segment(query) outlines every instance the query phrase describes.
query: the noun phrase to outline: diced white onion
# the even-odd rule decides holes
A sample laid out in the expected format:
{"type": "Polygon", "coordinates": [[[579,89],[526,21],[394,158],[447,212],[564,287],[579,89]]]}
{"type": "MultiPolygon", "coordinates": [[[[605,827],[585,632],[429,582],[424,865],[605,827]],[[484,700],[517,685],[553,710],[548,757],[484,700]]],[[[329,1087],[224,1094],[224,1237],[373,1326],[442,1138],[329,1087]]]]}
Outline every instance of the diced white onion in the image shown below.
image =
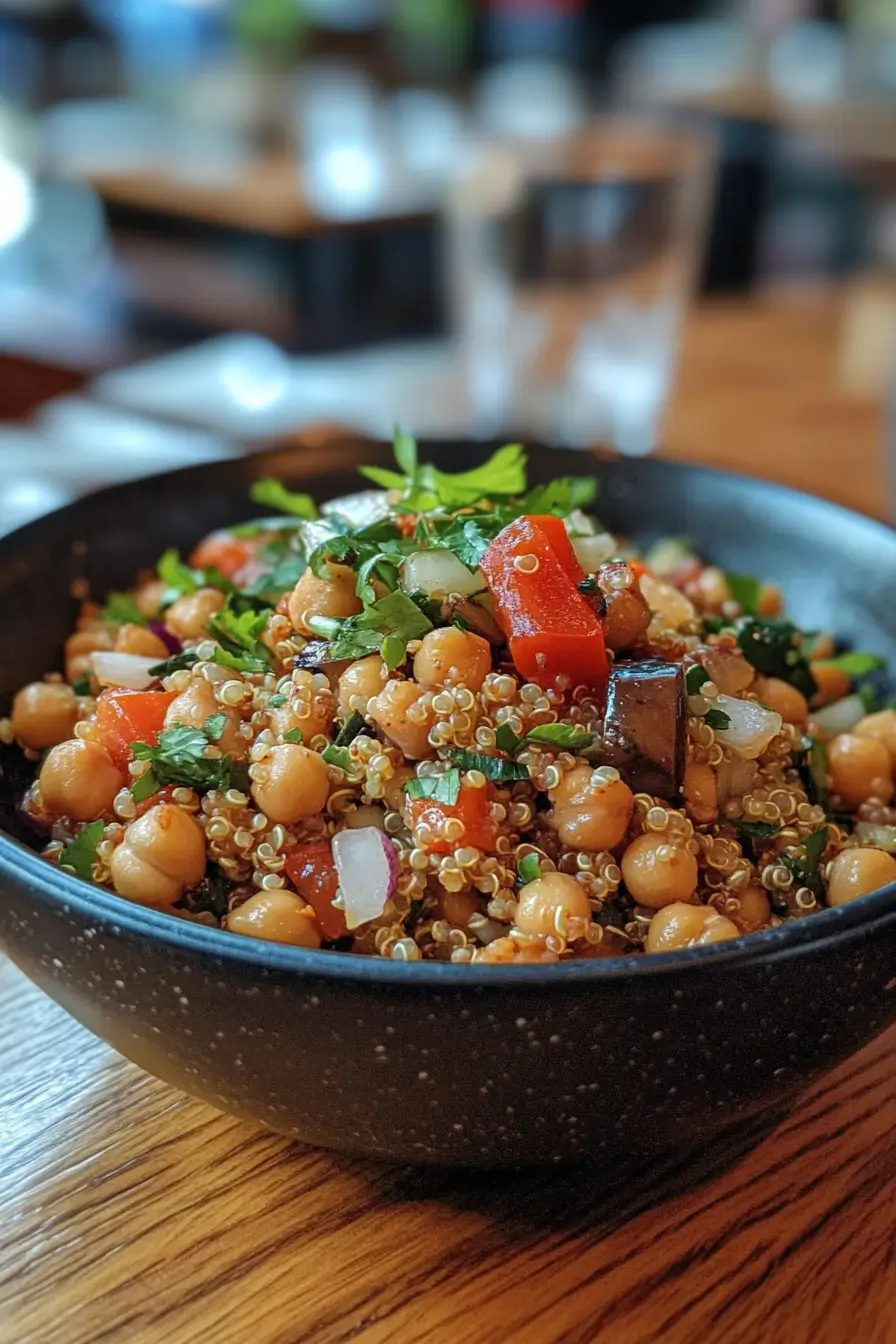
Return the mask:
{"type": "Polygon", "coordinates": [[[347,928],[352,931],[361,925],[381,916],[394,890],[398,872],[398,864],[392,840],[377,828],[369,826],[337,832],[332,840],[332,853],[342,896],[347,928]]]}
{"type": "Polygon", "coordinates": [[[345,522],[351,530],[356,530],[382,520],[389,516],[389,509],[387,491],[371,489],[357,492],[328,501],[321,506],[322,513],[327,517],[336,517],[345,522]]]}
{"type": "Polygon", "coordinates": [[[403,561],[401,569],[401,583],[407,593],[422,592],[429,596],[443,596],[454,593],[465,597],[480,591],[486,586],[481,571],[471,572],[452,551],[445,549],[432,549],[413,553],[403,561]]]}
{"type": "Polygon", "coordinates": [[[114,652],[96,652],[91,655],[91,664],[98,680],[102,686],[123,688],[134,690],[145,690],[156,679],[149,674],[149,669],[165,659],[114,652]]]}
{"type": "Polygon", "coordinates": [[[831,738],[841,733],[849,732],[866,716],[867,710],[861,697],[856,694],[850,694],[821,709],[812,711],[811,718],[824,737],[831,738]]]}
{"type": "Polygon", "coordinates": [[[617,552],[617,545],[614,538],[606,533],[598,535],[571,536],[570,540],[577,560],[586,573],[593,574],[617,552]]]}
{"type": "Polygon", "coordinates": [[[766,708],[754,701],[742,700],[720,694],[712,701],[712,706],[728,715],[729,723],[725,729],[716,729],[715,733],[720,744],[731,749],[746,760],[756,759],[765,751],[771,741],[781,730],[783,723],[781,715],[766,708]]]}

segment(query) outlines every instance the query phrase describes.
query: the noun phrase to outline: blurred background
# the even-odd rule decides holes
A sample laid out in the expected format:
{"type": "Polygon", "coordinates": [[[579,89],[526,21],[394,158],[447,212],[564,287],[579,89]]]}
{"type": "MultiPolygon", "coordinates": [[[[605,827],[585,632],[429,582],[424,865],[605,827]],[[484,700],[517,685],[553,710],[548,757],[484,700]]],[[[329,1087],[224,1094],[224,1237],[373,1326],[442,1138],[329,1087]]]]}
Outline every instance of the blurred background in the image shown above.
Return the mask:
{"type": "Polygon", "coordinates": [[[887,518],[889,411],[896,336],[896,0],[0,0],[0,531],[102,483],[341,428],[387,434],[395,421],[418,434],[498,435],[521,432],[580,447],[602,441],[625,453],[662,452],[774,476],[887,518]]]}

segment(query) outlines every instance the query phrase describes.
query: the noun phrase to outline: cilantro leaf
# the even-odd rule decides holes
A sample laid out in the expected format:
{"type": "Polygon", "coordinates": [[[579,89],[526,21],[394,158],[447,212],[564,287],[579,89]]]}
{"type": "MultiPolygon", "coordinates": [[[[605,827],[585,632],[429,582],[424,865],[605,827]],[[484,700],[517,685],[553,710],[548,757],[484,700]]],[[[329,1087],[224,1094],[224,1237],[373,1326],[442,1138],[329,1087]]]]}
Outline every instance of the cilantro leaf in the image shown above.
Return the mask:
{"type": "Polygon", "coordinates": [[[503,723],[496,729],[495,736],[496,744],[500,750],[510,753],[516,752],[522,744],[523,739],[519,738],[512,728],[507,723],[503,723]]]}
{"type": "Polygon", "coordinates": [[[396,507],[406,511],[425,511],[440,508],[450,510],[470,506],[484,499],[522,494],[526,488],[526,454],[521,444],[511,444],[500,448],[482,465],[465,472],[449,473],[441,471],[431,464],[418,464],[415,441],[397,429],[394,441],[397,462],[405,469],[403,474],[375,466],[360,467],[361,474],[383,488],[401,493],[396,507]]]}
{"type": "Polygon", "coordinates": [[[308,493],[294,492],[287,489],[280,480],[270,477],[265,477],[254,483],[250,490],[250,497],[255,502],[271,508],[276,512],[311,520],[317,519],[319,515],[313,498],[308,493]]]}
{"type": "Polygon", "coordinates": [[[65,845],[59,860],[60,867],[71,870],[76,876],[85,881],[91,881],[93,866],[96,860],[96,849],[103,837],[105,823],[100,819],[85,825],[77,835],[65,845]]]}
{"type": "Polygon", "coordinates": [[[283,741],[286,743],[302,744],[304,739],[300,728],[295,728],[289,730],[283,734],[283,741]]]}
{"type": "Polygon", "coordinates": [[[778,678],[792,685],[809,699],[817,692],[817,685],[803,651],[800,632],[791,622],[780,620],[762,620],[756,617],[743,617],[735,623],[737,643],[747,660],[758,671],[764,675],[778,678]]]}
{"type": "Polygon", "coordinates": [[[140,803],[159,791],[161,786],[151,767],[137,778],[131,786],[131,794],[134,801],[140,803]]]}
{"type": "Polygon", "coordinates": [[[164,678],[176,671],[191,668],[199,658],[194,649],[187,649],[153,666],[148,671],[148,675],[157,678],[164,678]]]}
{"type": "Polygon", "coordinates": [[[215,789],[223,791],[230,787],[231,765],[229,756],[206,757],[205,752],[210,743],[207,720],[202,729],[176,724],[160,732],[156,743],[152,745],[142,742],[135,742],[132,747],[133,759],[150,761],[150,774],[155,788],[151,788],[145,773],[133,786],[132,794],[138,801],[165,785],[180,785],[201,790],[215,789]]]}
{"type": "Polygon", "coordinates": [[[398,634],[387,634],[381,643],[380,652],[382,659],[388,669],[393,670],[406,660],[407,650],[405,641],[398,634]]]}
{"type": "Polygon", "coordinates": [[[527,514],[545,514],[552,513],[564,517],[578,509],[585,510],[595,499],[598,493],[599,485],[595,477],[561,477],[542,485],[535,486],[528,492],[523,500],[520,512],[527,514]]]}
{"type": "Polygon", "coordinates": [[[259,636],[265,629],[271,612],[270,608],[257,612],[248,610],[238,614],[229,606],[211,617],[206,628],[228,657],[224,659],[218,656],[220,651],[215,652],[214,661],[237,670],[248,672],[263,672],[268,670],[272,661],[270,650],[259,641],[259,636]]]}
{"type": "Polygon", "coordinates": [[[271,568],[260,574],[245,591],[247,596],[257,598],[271,606],[275,606],[283,594],[293,589],[306,568],[306,559],[304,551],[288,546],[275,548],[270,548],[259,558],[263,561],[271,560],[271,568]]]}
{"type": "Polygon", "coordinates": [[[829,793],[827,784],[828,770],[827,748],[823,742],[804,736],[795,758],[798,772],[809,802],[827,807],[829,793]]]}
{"type": "Polygon", "coordinates": [[[419,638],[433,628],[433,624],[412,599],[400,591],[395,591],[372,603],[359,614],[339,623],[333,632],[321,632],[332,639],[331,658],[335,660],[358,658],[380,650],[387,637],[392,637],[386,651],[391,657],[395,656],[400,641],[405,650],[409,640],[419,638]]]}
{"type": "MultiPolygon", "coordinates": [[[[88,675],[82,675],[75,680],[72,684],[72,689],[77,696],[87,696],[91,694],[91,684],[88,675]]],[[[151,672],[150,675],[157,675],[151,672]]]]}
{"type": "Polygon", "coordinates": [[[335,743],[328,746],[321,754],[324,761],[346,772],[350,769],[351,763],[351,757],[347,747],[338,746],[335,743]]]}
{"type": "Polygon", "coordinates": [[[525,735],[526,741],[548,745],[563,750],[577,752],[590,746],[594,739],[594,734],[583,728],[563,723],[553,723],[539,726],[529,730],[525,735]]]}
{"type": "Polygon", "coordinates": [[[426,799],[452,806],[457,802],[460,789],[460,772],[458,768],[452,768],[439,775],[430,775],[409,779],[404,786],[404,791],[411,800],[426,799]]]}
{"type": "Polygon", "coordinates": [[[856,651],[850,651],[832,659],[819,660],[818,667],[831,668],[840,671],[853,680],[861,679],[880,669],[885,666],[886,660],[878,655],[856,651]]]}
{"type": "Polygon", "coordinates": [[[730,572],[725,572],[725,578],[733,599],[738,604],[745,615],[756,616],[761,589],[761,583],[757,578],[730,572]]]}
{"type": "Polygon", "coordinates": [[[775,823],[760,821],[753,821],[746,819],[736,819],[732,823],[739,833],[741,837],[751,839],[768,839],[779,833],[780,827],[775,823]]]}
{"type": "Polygon", "coordinates": [[[685,679],[686,685],[686,690],[688,695],[698,695],[701,689],[710,678],[704,667],[699,664],[693,664],[687,671],[685,679]]]}
{"type": "Polygon", "coordinates": [[[393,442],[393,450],[396,461],[406,475],[412,478],[417,470],[418,456],[416,439],[396,426],[394,431],[393,442]]]}
{"type": "Polygon", "coordinates": [[[276,709],[282,707],[286,702],[286,696],[281,693],[275,693],[268,698],[268,707],[276,709]]]}
{"type": "Polygon", "coordinates": [[[530,777],[526,766],[502,756],[491,756],[487,754],[465,749],[451,749],[448,754],[453,764],[462,770],[479,770],[487,779],[497,783],[525,780],[530,777]]]}
{"type": "Polygon", "coordinates": [[[145,625],[147,620],[134,598],[129,594],[124,592],[112,591],[108,596],[102,612],[102,619],[116,625],[132,624],[145,625]]]}
{"type": "Polygon", "coordinates": [[[342,747],[350,745],[357,737],[367,731],[367,725],[363,716],[354,710],[345,721],[334,739],[334,745],[342,747]]]}
{"type": "Polygon", "coordinates": [[[802,843],[803,856],[790,852],[781,854],[780,859],[793,875],[798,885],[808,888],[819,898],[823,896],[823,885],[818,869],[828,842],[828,828],[826,824],[808,835],[802,843]]]}
{"type": "Polygon", "coordinates": [[[162,600],[162,606],[168,606],[179,597],[196,592],[200,587],[213,587],[229,595],[235,595],[238,591],[233,583],[215,567],[209,567],[203,570],[193,570],[180,559],[179,552],[172,547],[164,552],[157,565],[158,577],[168,586],[162,600]]]}
{"type": "Polygon", "coordinates": [[[704,721],[706,725],[715,731],[725,731],[730,725],[730,716],[723,711],[716,708],[710,708],[704,716],[704,721]]]}
{"type": "Polygon", "coordinates": [[[207,717],[203,724],[203,731],[210,742],[219,742],[227,722],[226,715],[222,712],[218,712],[207,717]]]}
{"type": "Polygon", "coordinates": [[[539,858],[536,853],[527,853],[519,862],[517,866],[517,876],[519,885],[522,886],[538,879],[542,876],[539,858]]]}

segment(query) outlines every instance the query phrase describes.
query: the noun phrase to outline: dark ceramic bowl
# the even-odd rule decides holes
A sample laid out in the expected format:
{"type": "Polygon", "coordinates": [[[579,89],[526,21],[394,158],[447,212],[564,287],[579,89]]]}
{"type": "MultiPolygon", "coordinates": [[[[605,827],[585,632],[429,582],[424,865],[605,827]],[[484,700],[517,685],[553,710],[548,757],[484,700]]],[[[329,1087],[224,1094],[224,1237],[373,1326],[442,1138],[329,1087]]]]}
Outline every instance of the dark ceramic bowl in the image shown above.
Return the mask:
{"type": "MultiPolygon", "coordinates": [[[[215,1105],[315,1144],[413,1162],[492,1167],[642,1154],[710,1139],[727,1126],[778,1110],[805,1085],[867,1042],[896,1017],[896,887],[744,941],[657,957],[512,969],[397,963],[253,942],[140,908],[62,874],[9,834],[0,837],[0,942],[15,963],[74,1016],[144,1068],[215,1105]]],[[[584,455],[534,454],[534,477],[597,470],[601,477],[600,515],[612,530],[637,536],[688,534],[703,553],[736,572],[756,572],[780,582],[798,619],[896,660],[896,534],[830,505],[755,481],[656,461],[594,462],[584,455]]],[[[326,498],[356,488],[355,463],[387,457],[384,450],[347,444],[196,468],[102,492],[0,540],[0,595],[4,633],[0,697],[56,665],[75,610],[70,583],[86,576],[97,593],[127,584],[169,544],[186,548],[205,531],[251,516],[247,485],[260,474],[274,474],[326,498]]],[[[20,767],[8,751],[3,824],[10,833],[17,825],[10,801],[20,767]]],[[[469,467],[479,454],[441,449],[442,462],[469,467]]]]}

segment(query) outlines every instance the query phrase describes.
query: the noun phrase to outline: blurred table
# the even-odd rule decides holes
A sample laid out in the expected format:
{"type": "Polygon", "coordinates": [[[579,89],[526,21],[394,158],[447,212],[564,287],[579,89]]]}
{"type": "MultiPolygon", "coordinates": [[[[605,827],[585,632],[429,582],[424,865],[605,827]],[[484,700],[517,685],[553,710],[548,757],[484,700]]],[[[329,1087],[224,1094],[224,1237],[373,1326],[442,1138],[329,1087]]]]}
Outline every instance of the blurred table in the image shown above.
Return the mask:
{"type": "MultiPolygon", "coordinates": [[[[555,1341],[610,1344],[755,1344],[896,1344],[893,1209],[896,1205],[896,1035],[892,1030],[811,1090],[770,1134],[746,1132],[691,1157],[603,1172],[494,1177],[408,1171],[308,1150],[232,1120],[140,1073],[67,1017],[7,963],[0,963],[0,1339],[7,1344],[332,1344],[353,1339],[370,1344],[551,1344],[555,1341]]],[[[838,305],[832,298],[806,297],[790,303],[718,304],[698,310],[691,321],[667,436],[668,452],[787,481],[872,512],[883,513],[880,407],[836,392],[838,305]]]]}

